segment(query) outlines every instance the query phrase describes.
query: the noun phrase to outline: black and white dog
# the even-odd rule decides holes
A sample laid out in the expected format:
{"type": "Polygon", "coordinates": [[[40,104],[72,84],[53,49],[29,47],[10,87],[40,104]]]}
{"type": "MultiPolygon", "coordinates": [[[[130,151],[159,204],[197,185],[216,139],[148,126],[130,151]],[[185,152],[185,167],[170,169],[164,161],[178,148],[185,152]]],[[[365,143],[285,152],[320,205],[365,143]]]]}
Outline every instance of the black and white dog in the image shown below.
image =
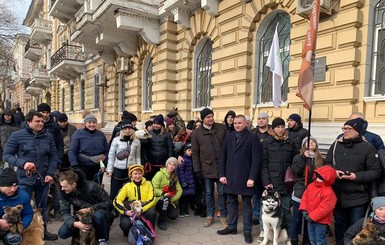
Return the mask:
{"type": "Polygon", "coordinates": [[[265,190],[262,195],[262,218],[264,233],[264,238],[261,245],[266,245],[269,241],[273,241],[273,245],[278,245],[278,243],[286,243],[287,245],[291,245],[291,243],[287,233],[286,227],[286,223],[284,220],[284,216],[283,211],[281,208],[281,202],[280,193],[276,192],[265,190]]]}

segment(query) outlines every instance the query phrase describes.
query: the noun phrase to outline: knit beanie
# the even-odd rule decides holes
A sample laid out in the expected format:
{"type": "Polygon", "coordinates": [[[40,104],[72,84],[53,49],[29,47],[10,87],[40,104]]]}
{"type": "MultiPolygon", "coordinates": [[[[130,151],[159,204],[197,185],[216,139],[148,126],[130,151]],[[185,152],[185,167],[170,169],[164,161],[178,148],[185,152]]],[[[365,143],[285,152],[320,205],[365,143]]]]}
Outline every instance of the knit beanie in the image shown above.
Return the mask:
{"type": "Polygon", "coordinates": [[[363,130],[363,123],[364,123],[363,119],[359,118],[355,118],[357,119],[351,119],[345,122],[344,126],[347,125],[351,126],[353,129],[359,133],[359,135],[361,135],[363,130]]]}
{"type": "Polygon", "coordinates": [[[15,171],[13,169],[9,168],[5,168],[5,169],[0,170],[0,187],[6,187],[18,185],[19,182],[15,171]]]}
{"type": "Polygon", "coordinates": [[[130,120],[128,119],[124,119],[123,121],[122,119],[121,126],[120,125],[121,129],[128,128],[134,129],[133,128],[133,126],[130,120]]]}
{"type": "Polygon", "coordinates": [[[10,109],[5,109],[3,113],[5,115],[13,115],[13,111],[10,109]]]}
{"type": "Polygon", "coordinates": [[[153,121],[154,124],[158,124],[164,126],[164,118],[162,114],[160,114],[156,116],[153,121]]]}
{"type": "Polygon", "coordinates": [[[166,125],[167,127],[172,124],[176,125],[175,124],[175,123],[173,119],[168,117],[166,117],[165,122],[166,120],[166,125]]]}
{"type": "Polygon", "coordinates": [[[38,105],[37,110],[39,112],[45,112],[45,111],[50,113],[51,111],[51,107],[46,103],[42,103],[38,105]]]}
{"type": "Polygon", "coordinates": [[[190,120],[187,124],[186,128],[190,130],[194,130],[193,129],[195,123],[195,120],[190,120]]]}
{"type": "Polygon", "coordinates": [[[269,120],[269,116],[266,112],[262,112],[260,113],[259,113],[257,118],[265,118],[269,120]]]}
{"type": "Polygon", "coordinates": [[[385,198],[384,196],[380,196],[378,197],[374,197],[371,202],[371,205],[374,211],[379,208],[381,207],[385,207],[385,198]]]}
{"type": "Polygon", "coordinates": [[[301,121],[301,116],[295,113],[291,114],[288,118],[288,120],[292,120],[298,123],[302,122],[301,121]]]}
{"type": "Polygon", "coordinates": [[[273,129],[278,126],[282,125],[285,126],[285,122],[282,118],[278,117],[279,118],[275,118],[272,122],[272,129],[273,129]]]}
{"type": "Polygon", "coordinates": [[[185,151],[189,149],[191,149],[191,143],[187,143],[186,145],[185,143],[184,150],[185,151]]]}
{"type": "Polygon", "coordinates": [[[177,166],[178,161],[175,157],[171,157],[169,158],[168,158],[165,164],[166,167],[170,162],[175,162],[177,166]]]}
{"type": "Polygon", "coordinates": [[[214,114],[213,110],[209,109],[211,108],[205,108],[200,112],[201,120],[202,120],[207,116],[211,114],[215,115],[214,114]]]}
{"type": "Polygon", "coordinates": [[[142,165],[138,164],[133,164],[135,165],[131,165],[129,168],[129,176],[131,177],[133,171],[138,170],[142,172],[143,175],[144,173],[144,169],[142,165]]]}
{"type": "Polygon", "coordinates": [[[68,120],[68,118],[66,114],[64,113],[62,113],[57,116],[57,121],[60,122],[67,122],[68,120]]]}
{"type": "Polygon", "coordinates": [[[145,122],[145,128],[148,129],[146,128],[153,125],[153,121],[149,121],[151,120],[145,122]]]}
{"type": "MultiPolygon", "coordinates": [[[[308,141],[308,137],[305,137],[302,141],[302,146],[308,141]]],[[[310,136],[310,140],[313,140],[316,144],[317,146],[318,144],[318,142],[314,137],[310,136]]]]}
{"type": "Polygon", "coordinates": [[[97,122],[97,120],[95,116],[91,113],[89,114],[87,114],[84,119],[84,123],[91,122],[92,121],[97,122]]]}

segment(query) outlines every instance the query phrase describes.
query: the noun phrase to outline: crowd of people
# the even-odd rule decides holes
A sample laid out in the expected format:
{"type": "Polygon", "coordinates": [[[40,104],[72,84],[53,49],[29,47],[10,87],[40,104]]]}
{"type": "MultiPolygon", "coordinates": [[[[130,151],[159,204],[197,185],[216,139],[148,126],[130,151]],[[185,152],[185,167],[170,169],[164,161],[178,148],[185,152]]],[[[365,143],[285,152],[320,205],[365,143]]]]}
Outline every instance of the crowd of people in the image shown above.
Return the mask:
{"type": "MultiPolygon", "coordinates": [[[[207,108],[201,109],[200,118],[185,123],[175,110],[166,115],[154,115],[138,129],[136,115],[126,111],[122,112],[121,121],[115,126],[109,143],[104,133],[97,129],[97,118],[91,113],[84,116],[84,127],[78,129],[69,123],[66,113],[52,112],[49,104],[41,103],[36,110],[31,110],[24,119],[20,110],[16,113],[6,109],[1,115],[0,126],[1,153],[3,161],[8,166],[0,171],[0,204],[4,206],[23,204],[22,223],[25,228],[31,223],[33,213],[30,201],[33,195],[36,208],[43,208],[44,240],[67,239],[80,232],[90,230],[90,225],[79,221],[74,212],[92,212],[96,241],[101,245],[107,244],[111,224],[117,218],[123,236],[129,236],[135,220],[148,221],[147,228],[168,229],[168,221],[190,216],[190,210],[204,218],[203,227],[210,227],[218,216],[222,228],[216,232],[220,235],[237,234],[239,195],[242,201],[243,231],[245,243],[253,243],[253,225],[258,225],[261,231],[256,241],[263,242],[263,233],[261,207],[263,189],[279,192],[286,226],[292,244],[326,244],[326,233],[334,217],[336,245],[348,244],[359,231],[370,208],[374,213],[368,217],[384,232],[385,214],[385,147],[379,136],[367,130],[368,124],[362,113],[353,113],[342,127],[343,134],[337,136],[324,158],[321,154],[317,140],[304,128],[299,114],[292,114],[285,120],[277,116],[270,124],[270,116],[262,111],[257,118],[257,126],[253,127],[250,118],[230,110],[221,123],[214,122],[214,110],[207,108]],[[52,206],[54,219],[64,221],[57,235],[49,232],[47,228],[51,212],[47,207],[48,193],[53,190],[52,206]],[[294,183],[285,182],[285,177],[291,169],[296,178],[294,183]],[[103,177],[107,177],[111,183],[109,193],[103,188],[103,177]],[[133,208],[139,202],[141,210],[133,208]]],[[[0,218],[0,238],[7,244],[20,244],[21,236],[9,233],[9,225],[4,218],[0,218]]]]}

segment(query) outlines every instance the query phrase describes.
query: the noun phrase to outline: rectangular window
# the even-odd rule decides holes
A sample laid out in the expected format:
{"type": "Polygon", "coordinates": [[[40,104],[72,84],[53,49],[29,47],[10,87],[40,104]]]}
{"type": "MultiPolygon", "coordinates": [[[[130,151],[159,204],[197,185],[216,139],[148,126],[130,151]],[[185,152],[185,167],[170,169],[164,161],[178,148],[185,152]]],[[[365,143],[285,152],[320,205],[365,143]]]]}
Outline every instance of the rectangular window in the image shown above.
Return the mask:
{"type": "Polygon", "coordinates": [[[61,111],[64,112],[65,110],[65,90],[66,89],[62,88],[61,93],[61,99],[62,97],[61,106],[61,111]]]}
{"type": "Polygon", "coordinates": [[[98,73],[99,74],[95,74],[94,79],[94,108],[99,108],[99,88],[98,84],[100,84],[101,75],[98,73]]]}
{"type": "Polygon", "coordinates": [[[80,82],[80,110],[84,110],[85,106],[85,81],[83,78],[80,82]]]}
{"type": "Polygon", "coordinates": [[[125,78],[126,74],[124,73],[119,73],[119,107],[119,111],[121,112],[125,110],[126,87],[126,80],[125,78]]]}
{"type": "Polygon", "coordinates": [[[74,105],[73,107],[74,101],[74,85],[70,85],[70,96],[69,101],[70,105],[69,106],[69,110],[72,111],[74,110],[74,105]]]}

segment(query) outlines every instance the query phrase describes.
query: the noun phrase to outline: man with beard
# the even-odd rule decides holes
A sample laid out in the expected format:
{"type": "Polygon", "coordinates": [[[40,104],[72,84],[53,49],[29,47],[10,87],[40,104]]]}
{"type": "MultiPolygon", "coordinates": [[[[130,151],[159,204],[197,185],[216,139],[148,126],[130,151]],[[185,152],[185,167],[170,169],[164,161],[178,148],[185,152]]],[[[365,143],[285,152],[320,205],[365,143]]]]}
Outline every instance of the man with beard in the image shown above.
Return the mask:
{"type": "Polygon", "coordinates": [[[301,116],[295,113],[293,113],[288,117],[287,122],[287,130],[289,134],[289,138],[294,144],[296,148],[296,152],[297,150],[298,152],[302,145],[302,140],[306,137],[308,136],[308,130],[304,128],[301,120],[301,116]]]}

